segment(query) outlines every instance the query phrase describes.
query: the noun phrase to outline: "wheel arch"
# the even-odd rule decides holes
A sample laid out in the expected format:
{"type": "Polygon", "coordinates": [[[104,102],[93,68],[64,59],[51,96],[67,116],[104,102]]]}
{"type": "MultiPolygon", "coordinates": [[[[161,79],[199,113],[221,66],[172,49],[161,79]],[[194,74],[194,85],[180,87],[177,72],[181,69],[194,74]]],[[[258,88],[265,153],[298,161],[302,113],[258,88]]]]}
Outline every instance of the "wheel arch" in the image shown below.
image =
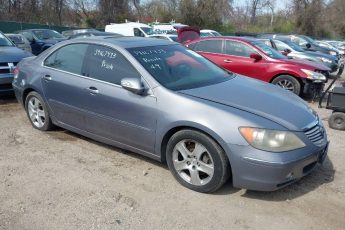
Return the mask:
{"type": "Polygon", "coordinates": [[[203,127],[199,127],[195,125],[187,124],[182,124],[170,128],[164,133],[163,137],[159,143],[160,143],[159,149],[161,157],[161,161],[166,164],[166,150],[167,144],[170,139],[173,135],[179,131],[184,130],[193,130],[204,134],[210,138],[218,144],[223,150],[230,164],[231,169],[231,165],[229,157],[226,153],[226,148],[227,150],[226,143],[222,140],[223,139],[214,132],[206,127],[202,126],[203,127]]]}

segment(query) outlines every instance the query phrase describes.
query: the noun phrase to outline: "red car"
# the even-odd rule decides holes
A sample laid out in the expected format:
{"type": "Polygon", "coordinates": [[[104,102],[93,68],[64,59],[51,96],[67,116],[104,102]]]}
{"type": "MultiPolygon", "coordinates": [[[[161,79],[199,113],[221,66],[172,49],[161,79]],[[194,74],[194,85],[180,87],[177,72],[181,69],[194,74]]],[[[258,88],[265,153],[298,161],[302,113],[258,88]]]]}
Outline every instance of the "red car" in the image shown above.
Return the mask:
{"type": "Polygon", "coordinates": [[[321,90],[330,70],[327,66],[321,64],[305,61],[299,61],[290,59],[260,41],[253,38],[239,37],[208,37],[185,42],[186,46],[202,55],[218,65],[232,72],[258,79],[278,85],[299,95],[303,92],[304,94],[314,93],[321,90]]]}

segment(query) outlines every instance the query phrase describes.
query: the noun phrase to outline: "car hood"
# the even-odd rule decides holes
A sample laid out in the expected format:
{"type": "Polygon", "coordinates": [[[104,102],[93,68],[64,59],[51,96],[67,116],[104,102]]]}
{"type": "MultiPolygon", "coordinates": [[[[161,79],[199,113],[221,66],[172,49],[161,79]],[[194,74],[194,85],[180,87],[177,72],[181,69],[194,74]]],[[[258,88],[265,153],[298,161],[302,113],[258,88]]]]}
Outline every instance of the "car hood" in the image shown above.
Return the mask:
{"type": "Polygon", "coordinates": [[[331,55],[325,54],[326,53],[317,52],[309,51],[305,51],[305,53],[307,53],[309,55],[316,57],[323,57],[329,59],[333,61],[336,61],[337,59],[337,58],[331,55]]]}
{"type": "Polygon", "coordinates": [[[304,60],[289,59],[285,61],[296,64],[300,66],[300,68],[311,69],[316,70],[331,71],[331,69],[323,64],[322,63],[318,63],[310,61],[304,60]]]}
{"type": "Polygon", "coordinates": [[[199,88],[184,90],[180,91],[180,93],[194,97],[221,104],[249,112],[265,118],[279,124],[292,131],[304,131],[309,125],[317,120],[317,116],[313,111],[302,99],[290,92],[282,89],[277,86],[243,76],[239,76],[225,82],[217,84],[199,88]]]}
{"type": "Polygon", "coordinates": [[[40,41],[45,43],[48,44],[55,44],[59,42],[67,40],[68,39],[62,38],[58,38],[60,39],[55,38],[57,39],[50,39],[40,40],[40,41]]]}
{"type": "Polygon", "coordinates": [[[27,57],[32,56],[32,54],[28,52],[13,46],[9,46],[3,47],[0,46],[0,63],[7,62],[18,62],[24,58],[27,57]]]}

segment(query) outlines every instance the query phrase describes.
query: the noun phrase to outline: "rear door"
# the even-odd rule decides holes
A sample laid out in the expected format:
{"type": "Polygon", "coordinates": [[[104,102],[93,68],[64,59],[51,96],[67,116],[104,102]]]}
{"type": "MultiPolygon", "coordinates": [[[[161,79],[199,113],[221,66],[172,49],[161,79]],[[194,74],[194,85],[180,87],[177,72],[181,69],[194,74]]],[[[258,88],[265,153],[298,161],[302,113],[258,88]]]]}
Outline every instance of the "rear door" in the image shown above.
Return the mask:
{"type": "Polygon", "coordinates": [[[88,48],[88,44],[73,44],[69,45],[66,45],[52,53],[44,62],[44,70],[42,73],[42,82],[44,94],[48,104],[53,113],[53,116],[60,122],[79,129],[85,129],[85,111],[87,103],[86,98],[87,94],[85,90],[87,82],[82,75],[84,75],[83,71],[84,59],[88,48]]]}
{"type": "Polygon", "coordinates": [[[211,40],[205,40],[189,45],[189,47],[200,54],[205,57],[219,66],[226,68],[225,67],[224,63],[226,63],[227,57],[228,56],[223,54],[223,49],[224,43],[222,39],[213,39],[211,40]]]}
{"type": "Polygon", "coordinates": [[[87,73],[87,77],[93,80],[86,87],[89,92],[87,99],[87,113],[86,122],[88,131],[92,133],[131,147],[150,153],[154,152],[156,124],[157,117],[156,108],[156,98],[152,95],[138,95],[121,88],[120,83],[123,78],[136,78],[141,79],[141,75],[138,72],[124,56],[118,51],[110,47],[98,45],[90,45],[86,61],[88,68],[87,73]]]}

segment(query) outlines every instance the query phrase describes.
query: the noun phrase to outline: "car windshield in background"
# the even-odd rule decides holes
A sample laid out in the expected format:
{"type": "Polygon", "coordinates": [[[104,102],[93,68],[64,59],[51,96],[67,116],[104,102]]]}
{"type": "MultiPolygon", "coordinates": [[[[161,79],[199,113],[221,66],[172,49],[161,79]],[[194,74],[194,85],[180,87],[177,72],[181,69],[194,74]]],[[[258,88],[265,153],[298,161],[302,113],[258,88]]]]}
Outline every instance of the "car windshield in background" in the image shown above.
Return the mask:
{"type": "Polygon", "coordinates": [[[288,59],[288,58],[280,53],[274,49],[268,46],[264,43],[260,41],[252,41],[251,44],[252,44],[256,47],[264,52],[265,54],[274,59],[288,59]]]}
{"type": "Polygon", "coordinates": [[[215,84],[229,80],[234,75],[218,67],[214,64],[193,51],[187,49],[179,45],[169,45],[167,46],[141,47],[137,48],[129,48],[128,50],[143,66],[160,84],[167,88],[175,91],[201,87],[209,85],[215,84]]]}
{"type": "Polygon", "coordinates": [[[177,42],[177,38],[179,37],[175,36],[170,36],[169,39],[170,37],[173,41],[177,42]]]}
{"type": "Polygon", "coordinates": [[[0,32],[0,46],[14,46],[12,42],[6,37],[2,34],[0,32]]]}
{"type": "Polygon", "coordinates": [[[25,43],[23,38],[19,35],[7,35],[7,37],[11,39],[15,44],[23,44],[25,43]]]}
{"type": "Polygon", "coordinates": [[[141,27],[140,29],[146,33],[144,34],[151,35],[153,34],[153,29],[148,27],[141,27]]]}
{"type": "Polygon", "coordinates": [[[56,39],[65,38],[62,35],[55,31],[51,30],[34,30],[32,31],[35,36],[39,39],[42,40],[52,39],[56,39]]]}
{"type": "Polygon", "coordinates": [[[294,50],[298,52],[304,52],[305,50],[301,48],[301,47],[294,43],[290,41],[286,42],[284,40],[284,44],[285,43],[289,46],[294,50]]]}

